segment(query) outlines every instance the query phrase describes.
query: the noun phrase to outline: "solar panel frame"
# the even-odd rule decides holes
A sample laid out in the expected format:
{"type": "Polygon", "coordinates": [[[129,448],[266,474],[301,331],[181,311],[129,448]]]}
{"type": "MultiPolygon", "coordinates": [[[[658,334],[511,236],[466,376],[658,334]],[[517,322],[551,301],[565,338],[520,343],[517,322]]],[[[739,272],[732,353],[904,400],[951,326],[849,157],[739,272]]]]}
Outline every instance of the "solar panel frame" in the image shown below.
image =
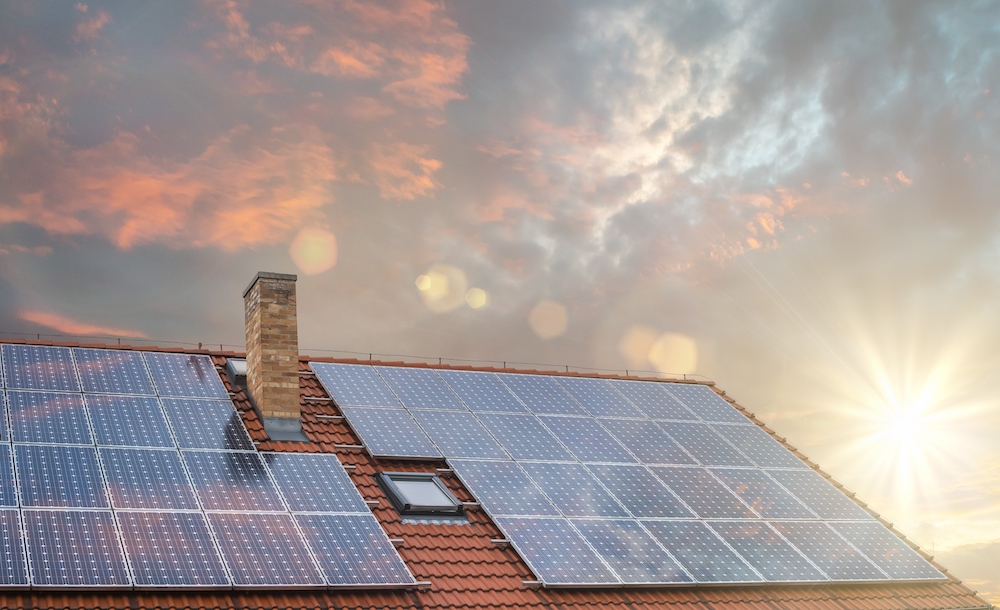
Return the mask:
{"type": "Polygon", "coordinates": [[[15,470],[17,477],[20,503],[22,507],[82,508],[110,508],[106,487],[96,447],[15,444],[15,470]]]}
{"type": "Polygon", "coordinates": [[[205,355],[158,352],[142,352],[152,381],[157,394],[162,397],[181,398],[226,399],[230,398],[210,357],[205,355]]]}
{"type": "Polygon", "coordinates": [[[406,409],[426,409],[460,411],[467,411],[467,408],[434,370],[422,368],[376,366],[375,370],[406,409]]]}
{"type": "Polygon", "coordinates": [[[38,510],[24,509],[23,516],[32,588],[60,588],[64,587],[114,589],[131,587],[133,583],[120,541],[114,516],[111,511],[53,510],[38,510]],[[99,572],[101,579],[76,578],[55,578],[55,574],[45,572],[43,566],[52,565],[66,566],[71,563],[70,557],[75,559],[78,566],[75,571],[78,575],[99,572]],[[74,540],[77,553],[67,546],[65,536],[70,536],[71,545],[74,540]],[[48,540],[55,531],[61,535],[58,540],[48,540]]]}
{"type": "Polygon", "coordinates": [[[538,417],[530,414],[484,413],[475,413],[478,419],[514,460],[566,461],[574,461],[574,457],[554,435],[543,425],[538,417]]]}
{"type": "Polygon", "coordinates": [[[116,516],[127,561],[136,586],[145,589],[221,589],[232,587],[232,582],[204,514],[200,512],[128,511],[117,511],[116,516]],[[198,561],[185,561],[193,552],[197,555],[198,561]]]}
{"type": "Polygon", "coordinates": [[[311,362],[310,365],[317,378],[339,407],[353,406],[362,407],[403,407],[384,381],[376,372],[372,365],[355,365],[311,362]]]}
{"type": "Polygon", "coordinates": [[[93,445],[91,426],[82,395],[78,394],[50,392],[8,390],[8,408],[10,412],[11,428],[11,437],[14,442],[87,445],[93,445]]]}
{"type": "Polygon", "coordinates": [[[573,415],[584,416],[588,415],[586,410],[549,375],[537,375],[502,373],[497,375],[511,393],[533,413],[537,415],[573,415]]]}
{"type": "Polygon", "coordinates": [[[663,388],[679,403],[692,412],[702,420],[708,422],[722,422],[746,425],[753,425],[752,421],[738,411],[724,399],[706,385],[696,384],[666,383],[663,388]]]}
{"type": "Polygon", "coordinates": [[[407,410],[399,408],[359,407],[341,407],[341,411],[370,454],[375,457],[420,458],[439,458],[444,457],[416,422],[407,410]]]}
{"type": "Polygon", "coordinates": [[[626,518],[630,516],[628,512],[600,482],[600,481],[580,463],[522,462],[520,466],[565,517],[603,517],[626,518]]]}
{"type": "Polygon", "coordinates": [[[230,400],[179,398],[161,398],[160,402],[169,425],[178,446],[183,449],[209,449],[233,451],[251,451],[255,449],[240,415],[230,400]]]}
{"type": "Polygon", "coordinates": [[[769,583],[825,583],[830,581],[826,575],[766,522],[745,520],[741,521],[719,520],[706,522],[712,529],[769,583]],[[795,577],[789,578],[789,573],[795,577]]]}
{"type": "Polygon", "coordinates": [[[79,392],[80,385],[70,349],[63,347],[2,344],[0,350],[3,355],[2,362],[7,389],[21,389],[25,390],[79,392]]]}
{"type": "Polygon", "coordinates": [[[636,458],[592,417],[547,416],[542,415],[537,417],[548,429],[581,463],[637,463],[636,458]]]}
{"type": "Polygon", "coordinates": [[[701,464],[707,466],[718,466],[753,467],[752,463],[740,452],[714,431],[708,424],[697,422],[661,422],[660,427],[701,464]]]}
{"type": "Polygon", "coordinates": [[[884,581],[890,579],[884,572],[825,522],[782,521],[770,520],[769,524],[833,581],[884,581]]]}
{"type": "Polygon", "coordinates": [[[20,511],[16,509],[0,509],[0,588],[13,587],[23,587],[30,584],[30,575],[25,548],[25,538],[20,511]]]}
{"type": "Polygon", "coordinates": [[[113,509],[140,509],[146,511],[199,510],[199,505],[194,488],[183,464],[180,453],[175,449],[157,449],[110,447],[102,447],[98,449],[107,482],[107,490],[113,509]]]}
{"type": "Polygon", "coordinates": [[[592,417],[637,418],[645,418],[644,414],[623,395],[619,392],[606,379],[583,377],[558,377],[554,380],[583,407],[592,417]]]}
{"type": "Polygon", "coordinates": [[[317,512],[370,514],[370,510],[352,480],[335,454],[307,454],[266,452],[261,454],[279,491],[292,512],[317,512]]]}
{"type": "Polygon", "coordinates": [[[159,400],[154,396],[102,395],[84,394],[85,405],[94,433],[94,441],[99,446],[146,447],[171,448],[176,447],[176,443],[159,400]]]}
{"type": "Polygon", "coordinates": [[[672,555],[699,583],[725,584],[729,583],[738,584],[761,582],[765,579],[703,521],[688,520],[680,521],[662,521],[642,520],[642,524],[672,555]]]}
{"type": "Polygon", "coordinates": [[[410,414],[425,433],[445,456],[457,458],[499,459],[504,460],[509,459],[508,454],[479,421],[472,412],[414,410],[410,414]]]}
{"type": "Polygon", "coordinates": [[[894,581],[934,581],[947,580],[947,576],[938,570],[911,547],[880,523],[873,520],[850,522],[830,522],[829,525],[884,572],[894,581]]]}
{"type": "Polygon", "coordinates": [[[85,393],[137,395],[152,396],[156,394],[144,359],[141,352],[118,350],[83,348],[73,348],[72,350],[81,382],[81,390],[85,393]]]}
{"type": "Polygon", "coordinates": [[[637,520],[602,519],[570,519],[571,525],[578,530],[624,584],[638,585],[689,584],[694,583],[694,579],[673,557],[637,520]]]}
{"type": "Polygon", "coordinates": [[[677,401],[663,388],[665,384],[658,382],[623,380],[609,380],[610,384],[649,418],[659,420],[701,421],[696,415],[677,401]]]}
{"type": "Polygon", "coordinates": [[[697,461],[689,454],[655,422],[647,420],[640,420],[600,418],[597,421],[637,458],[639,462],[648,465],[698,465],[697,461]]]}
{"type": "Polygon", "coordinates": [[[200,506],[207,511],[279,512],[288,510],[269,471],[258,453],[186,450],[181,452],[184,464],[195,490],[200,506]]]}
{"type": "Polygon", "coordinates": [[[565,518],[527,517],[498,517],[495,521],[516,551],[536,576],[549,587],[564,587],[614,585],[622,582],[584,537],[565,518]],[[571,562],[576,565],[566,565],[571,562]]]}
{"type": "Polygon", "coordinates": [[[439,370],[438,374],[459,398],[472,412],[529,413],[528,409],[520,402],[500,380],[498,376],[491,372],[452,370],[439,370]]]}
{"type": "Polygon", "coordinates": [[[767,519],[818,519],[817,515],[800,502],[763,471],[758,469],[714,468],[709,470],[725,485],[738,496],[758,514],[767,519]]]}
{"type": "Polygon", "coordinates": [[[785,447],[762,429],[755,425],[711,424],[711,428],[735,447],[752,462],[760,468],[777,468],[806,469],[807,467],[800,459],[796,457],[785,447]]]}
{"type": "Polygon", "coordinates": [[[526,517],[547,516],[560,517],[560,512],[551,502],[543,492],[515,461],[455,460],[449,459],[448,463],[463,484],[477,499],[491,516],[522,516],[526,517]]]}
{"type": "Polygon", "coordinates": [[[374,587],[415,584],[414,578],[374,516],[370,514],[359,514],[296,514],[294,518],[322,571],[326,582],[332,587],[355,587],[359,585],[374,587]]]}
{"type": "Polygon", "coordinates": [[[207,512],[206,516],[234,586],[241,588],[296,588],[315,589],[324,588],[327,583],[301,532],[290,513],[231,513],[207,512]],[[267,555],[268,551],[275,552],[277,556],[267,555]]]}

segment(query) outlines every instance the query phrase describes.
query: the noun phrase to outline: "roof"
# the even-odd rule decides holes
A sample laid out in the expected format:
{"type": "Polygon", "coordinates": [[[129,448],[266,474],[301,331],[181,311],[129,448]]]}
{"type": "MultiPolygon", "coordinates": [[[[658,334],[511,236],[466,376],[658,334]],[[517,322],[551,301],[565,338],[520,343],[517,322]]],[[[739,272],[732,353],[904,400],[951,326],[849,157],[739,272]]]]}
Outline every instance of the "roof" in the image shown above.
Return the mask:
{"type": "MultiPolygon", "coordinates": [[[[934,566],[950,577],[947,581],[910,584],[850,584],[664,587],[654,588],[554,589],[537,587],[531,570],[513,549],[493,542],[504,536],[483,510],[468,510],[469,524],[403,522],[376,482],[375,475],[381,471],[433,472],[447,466],[444,460],[407,461],[376,459],[356,447],[361,443],[355,435],[309,367],[310,361],[470,369],[465,367],[301,357],[299,362],[302,427],[310,443],[276,442],[268,440],[261,422],[242,389],[232,386],[222,369],[227,358],[244,356],[238,353],[201,350],[164,350],[142,347],[143,351],[168,351],[210,355],[259,451],[334,453],[349,470],[351,478],[365,499],[377,503],[372,510],[417,581],[429,583],[416,589],[390,590],[299,592],[252,591],[78,592],[15,591],[0,593],[0,606],[14,608],[421,608],[641,608],[674,605],[692,608],[800,608],[820,610],[991,608],[990,604],[935,562],[934,566]]],[[[830,476],[712,384],[704,382],[826,478],[830,476]]],[[[455,476],[443,479],[458,499],[468,502],[476,500],[455,476]]],[[[72,343],[30,342],[39,345],[133,349],[128,346],[83,345],[72,343]]],[[[571,376],[575,373],[517,370],[521,373],[571,376]]],[[[892,526],[858,501],[887,527],[892,526]]]]}

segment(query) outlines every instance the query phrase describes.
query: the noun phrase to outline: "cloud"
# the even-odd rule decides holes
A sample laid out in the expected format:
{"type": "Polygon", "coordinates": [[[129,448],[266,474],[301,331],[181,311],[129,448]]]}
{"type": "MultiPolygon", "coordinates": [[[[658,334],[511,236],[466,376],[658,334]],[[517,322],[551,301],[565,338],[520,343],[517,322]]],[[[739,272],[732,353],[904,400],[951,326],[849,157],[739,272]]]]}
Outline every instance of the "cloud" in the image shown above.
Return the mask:
{"type": "Polygon", "coordinates": [[[439,185],[435,180],[434,175],[443,166],[439,160],[425,156],[429,153],[429,147],[400,143],[389,145],[374,145],[369,157],[370,166],[375,175],[374,182],[378,187],[380,195],[385,199],[404,200],[411,200],[429,195],[438,189],[439,185]]]}
{"type": "Polygon", "coordinates": [[[135,338],[147,338],[147,335],[139,331],[119,328],[102,326],[79,321],[50,312],[28,310],[20,312],[20,319],[35,323],[70,335],[89,336],[111,336],[135,338]]]}
{"type": "MultiPolygon", "coordinates": [[[[77,24],[73,38],[77,42],[92,40],[98,38],[101,32],[106,25],[112,21],[110,15],[102,10],[97,13],[92,19],[86,20],[77,24]]],[[[86,12],[86,6],[78,4],[77,8],[83,7],[82,12],[86,12]]]]}

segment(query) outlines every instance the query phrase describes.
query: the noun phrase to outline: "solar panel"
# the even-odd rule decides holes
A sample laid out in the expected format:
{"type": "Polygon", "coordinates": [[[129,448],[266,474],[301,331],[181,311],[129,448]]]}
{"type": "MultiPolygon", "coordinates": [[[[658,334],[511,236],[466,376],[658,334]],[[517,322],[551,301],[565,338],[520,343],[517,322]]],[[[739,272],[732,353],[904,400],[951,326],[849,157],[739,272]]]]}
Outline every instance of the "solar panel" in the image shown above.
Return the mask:
{"type": "Polygon", "coordinates": [[[85,395],[84,398],[98,445],[146,447],[174,447],[175,443],[172,436],[159,401],[153,397],[127,396],[105,396],[85,395]]]}
{"type": "Polygon", "coordinates": [[[633,454],[642,462],[648,464],[691,465],[697,464],[696,460],[688,454],[654,422],[645,420],[609,419],[598,419],[602,426],[607,430],[633,454]]]}
{"type": "Polygon", "coordinates": [[[469,409],[473,411],[526,413],[527,410],[498,378],[494,373],[482,372],[447,370],[442,370],[437,372],[469,409]]]}
{"type": "Polygon", "coordinates": [[[587,415],[586,411],[564,390],[556,383],[552,377],[543,375],[505,374],[498,374],[499,378],[522,403],[526,405],[531,412],[540,414],[587,415]]]}
{"type": "Polygon", "coordinates": [[[229,585],[230,581],[210,532],[204,515],[200,513],[158,512],[119,512],[117,516],[121,527],[122,539],[134,574],[136,586],[149,587],[215,587],[229,585]]]}
{"type": "Polygon", "coordinates": [[[183,459],[195,487],[198,499],[205,510],[263,511],[284,511],[285,507],[258,454],[253,453],[192,451],[183,451],[183,459]]]}
{"type": "Polygon", "coordinates": [[[572,527],[567,519],[557,518],[498,518],[496,522],[537,577],[548,585],[574,585],[613,584],[620,582],[578,531],[572,527]]]}
{"type": "Polygon", "coordinates": [[[154,390],[141,353],[137,352],[118,350],[74,348],[73,352],[76,360],[84,392],[93,393],[125,394],[134,395],[154,395],[154,390]]]}
{"type": "Polygon", "coordinates": [[[645,527],[698,582],[727,583],[759,582],[763,579],[735,552],[726,545],[704,522],[694,521],[642,521],[645,527]]]}
{"type": "Polygon", "coordinates": [[[715,431],[735,446],[759,467],[766,468],[806,468],[803,462],[758,426],[730,425],[716,424],[712,426],[715,431]]]}
{"type": "Polygon", "coordinates": [[[312,362],[311,367],[319,380],[338,406],[370,406],[397,407],[401,406],[384,382],[376,373],[373,367],[365,365],[352,365],[312,362]]]}
{"type": "Polygon", "coordinates": [[[705,469],[686,467],[650,467],[651,471],[674,491],[676,495],[701,518],[757,518],[756,514],[728,489],[705,469]]]}
{"type": "Polygon", "coordinates": [[[99,453],[105,469],[109,494],[114,508],[139,509],[199,509],[193,489],[183,468],[180,456],[176,450],[146,449],[100,448],[99,453]]]}
{"type": "Polygon", "coordinates": [[[665,389],[679,402],[693,412],[703,420],[713,422],[725,422],[741,424],[753,424],[750,420],[739,412],[723,398],[706,385],[669,383],[664,385],[665,389]]]}
{"type": "Polygon", "coordinates": [[[75,392],[81,390],[69,348],[58,347],[3,344],[2,349],[2,361],[7,389],[23,389],[68,391],[75,392]]]}
{"type": "Polygon", "coordinates": [[[7,404],[7,392],[0,389],[0,442],[10,442],[8,430],[9,419],[8,414],[9,410],[7,404]]]}
{"type": "Polygon", "coordinates": [[[370,585],[411,584],[415,581],[373,515],[313,515],[296,515],[295,519],[302,530],[322,569],[329,585],[370,585]]]}
{"type": "Polygon", "coordinates": [[[55,443],[70,444],[94,444],[82,397],[78,394],[69,394],[46,392],[30,392],[8,391],[8,398],[13,440],[19,442],[55,443]]]}
{"type": "Polygon", "coordinates": [[[4,443],[0,445],[0,506],[7,506],[14,507],[18,506],[17,495],[15,487],[13,456],[11,450],[11,445],[4,443]]]}
{"type": "Polygon", "coordinates": [[[254,450],[254,445],[249,437],[240,415],[229,400],[165,399],[161,401],[167,418],[181,448],[203,449],[254,450]]]}
{"type": "Polygon", "coordinates": [[[753,466],[749,461],[711,429],[708,425],[699,423],[661,422],[661,427],[689,453],[702,464],[708,466],[753,466]]]}
{"type": "Polygon", "coordinates": [[[559,512],[517,464],[513,462],[462,460],[447,460],[465,486],[481,503],[491,516],[502,515],[535,516],[559,516],[559,512]]]}
{"type": "Polygon", "coordinates": [[[31,572],[31,585],[40,587],[59,586],[126,587],[132,584],[116,531],[114,517],[110,511],[58,511],[24,510],[23,514],[31,572]]]}
{"type": "Polygon", "coordinates": [[[15,445],[15,458],[22,506],[53,507],[86,507],[103,508],[109,506],[95,448],[42,445],[15,445]]]}
{"type": "Polygon", "coordinates": [[[594,418],[550,416],[540,416],[539,418],[546,426],[574,455],[580,462],[600,462],[633,463],[637,460],[609,433],[594,418]]]}
{"type": "Polygon", "coordinates": [[[324,580],[308,550],[290,515],[265,513],[250,514],[230,513],[209,513],[208,518],[236,586],[255,587],[315,587],[325,585],[324,580]]]}
{"type": "Polygon", "coordinates": [[[438,409],[462,411],[466,410],[465,406],[433,370],[416,368],[388,367],[381,366],[375,367],[376,371],[393,391],[405,407],[411,409],[438,409]]]}
{"type": "Polygon", "coordinates": [[[881,524],[873,521],[866,522],[841,522],[829,524],[894,580],[939,580],[947,578],[915,551],[881,524]]]}
{"type": "Polygon", "coordinates": [[[639,418],[644,417],[643,413],[638,409],[611,385],[607,380],[594,378],[562,377],[556,379],[557,383],[565,390],[592,415],[596,417],[639,418]]]}
{"type": "Polygon", "coordinates": [[[669,489],[644,466],[634,465],[591,465],[586,466],[634,517],[661,518],[677,518],[694,517],[693,513],[683,505],[669,489]]]}
{"type": "Polygon", "coordinates": [[[624,582],[628,584],[665,583],[688,583],[694,581],[673,559],[669,554],[638,522],[630,520],[594,520],[574,519],[570,521],[624,582]]]}
{"type": "Polygon", "coordinates": [[[715,531],[751,565],[766,580],[772,582],[816,582],[828,580],[824,575],[763,521],[713,521],[708,524],[715,531]]]}
{"type": "Polygon", "coordinates": [[[21,530],[18,510],[0,510],[0,586],[23,586],[29,583],[28,569],[24,552],[24,539],[21,530]]]}
{"type": "Polygon", "coordinates": [[[758,514],[765,518],[800,519],[815,519],[816,515],[787,492],[764,472],[756,469],[711,469],[715,475],[758,514]]]}
{"type": "Polygon", "coordinates": [[[528,462],[520,464],[528,475],[551,500],[563,515],[577,517],[629,517],[628,513],[582,464],[568,463],[543,463],[528,462]]]}
{"type": "Polygon", "coordinates": [[[543,426],[538,418],[532,415],[503,414],[495,413],[478,413],[477,417],[500,443],[510,456],[517,460],[566,461],[572,461],[573,457],[547,429],[543,426]]]}
{"type": "Polygon", "coordinates": [[[220,377],[209,356],[173,353],[144,352],[144,356],[157,391],[160,396],[228,399],[229,395],[222,383],[220,377]]]}
{"type": "Polygon", "coordinates": [[[776,480],[822,519],[840,519],[869,520],[874,519],[871,515],[837,489],[819,473],[811,470],[767,470],[768,474],[776,480]]]}
{"type": "Polygon", "coordinates": [[[342,407],[342,411],[369,451],[374,456],[403,457],[420,457],[431,458],[442,457],[441,454],[407,411],[403,409],[356,407],[342,407]]]}
{"type": "Polygon", "coordinates": [[[698,420],[697,416],[677,402],[666,390],[663,383],[620,380],[609,380],[609,383],[647,416],[653,419],[680,420],[698,420]]]}
{"type": "Polygon", "coordinates": [[[291,510],[298,511],[370,513],[369,509],[337,457],[332,454],[263,453],[263,457],[291,510]]]}
{"type": "Polygon", "coordinates": [[[888,577],[862,554],[845,540],[826,523],[816,522],[773,522],[769,523],[833,580],[884,580],[888,577]]]}
{"type": "Polygon", "coordinates": [[[458,458],[508,459],[508,455],[471,412],[416,410],[410,413],[445,456],[458,458]]]}

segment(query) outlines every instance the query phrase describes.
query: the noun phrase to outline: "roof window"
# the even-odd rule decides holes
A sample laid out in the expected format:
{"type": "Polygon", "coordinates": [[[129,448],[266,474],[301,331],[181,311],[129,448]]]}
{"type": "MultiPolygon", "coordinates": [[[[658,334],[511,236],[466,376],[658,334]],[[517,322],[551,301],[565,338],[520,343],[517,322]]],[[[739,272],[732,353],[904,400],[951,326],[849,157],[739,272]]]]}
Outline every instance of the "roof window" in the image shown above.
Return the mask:
{"type": "Polygon", "coordinates": [[[386,472],[378,474],[378,482],[400,515],[423,517],[429,516],[458,518],[463,516],[463,506],[436,475],[429,473],[414,473],[386,472]]]}

